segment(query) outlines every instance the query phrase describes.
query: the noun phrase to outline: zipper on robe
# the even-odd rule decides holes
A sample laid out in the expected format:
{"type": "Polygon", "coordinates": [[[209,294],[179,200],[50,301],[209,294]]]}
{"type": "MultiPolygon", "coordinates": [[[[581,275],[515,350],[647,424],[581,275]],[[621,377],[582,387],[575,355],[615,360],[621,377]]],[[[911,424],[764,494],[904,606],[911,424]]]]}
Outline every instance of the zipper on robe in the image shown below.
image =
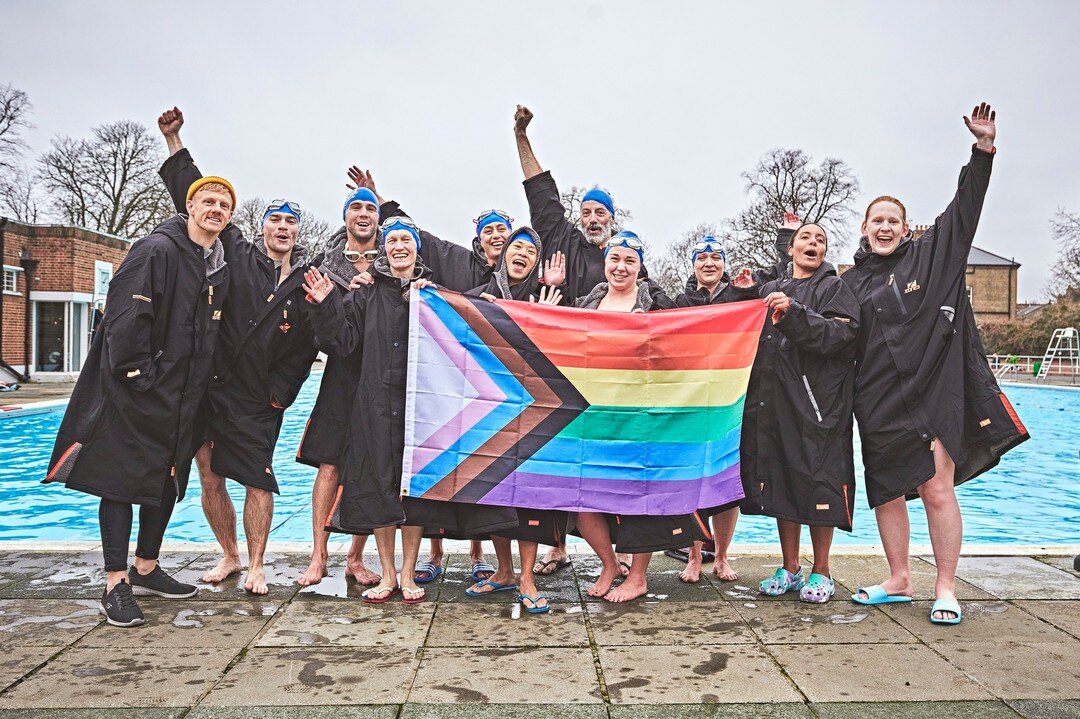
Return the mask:
{"type": "Polygon", "coordinates": [[[900,312],[903,316],[907,314],[906,308],[903,301],[902,296],[897,283],[895,282],[895,278],[893,274],[890,274],[888,284],[892,289],[898,304],[900,312]]]}

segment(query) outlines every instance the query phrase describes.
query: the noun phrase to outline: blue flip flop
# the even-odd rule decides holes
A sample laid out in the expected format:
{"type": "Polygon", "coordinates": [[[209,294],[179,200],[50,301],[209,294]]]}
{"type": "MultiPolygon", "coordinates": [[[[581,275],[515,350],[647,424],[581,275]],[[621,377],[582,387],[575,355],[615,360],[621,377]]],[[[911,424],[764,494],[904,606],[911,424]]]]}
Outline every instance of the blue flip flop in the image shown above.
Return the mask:
{"type": "Polygon", "coordinates": [[[518,600],[521,604],[523,609],[528,613],[533,614],[540,614],[547,613],[550,609],[550,605],[536,606],[540,599],[546,599],[545,595],[540,593],[535,596],[536,597],[524,594],[518,594],[518,600]],[[525,605],[526,600],[532,603],[533,606],[531,608],[525,605]]]}
{"type": "Polygon", "coordinates": [[[477,581],[476,587],[491,587],[491,591],[483,592],[474,591],[473,587],[470,587],[465,590],[466,595],[473,597],[478,597],[500,592],[514,590],[517,588],[516,583],[501,584],[497,582],[493,582],[488,579],[477,581]]]}
{"type": "Polygon", "coordinates": [[[487,579],[496,573],[496,568],[488,562],[477,562],[472,565],[472,569],[470,575],[471,580],[475,583],[487,579]],[[488,577],[482,577],[478,575],[482,572],[488,573],[488,577]]]}
{"type": "Polygon", "coordinates": [[[945,599],[937,599],[933,605],[930,614],[931,623],[947,625],[955,625],[960,623],[962,619],[962,611],[960,606],[955,600],[945,599]],[[935,612],[951,612],[957,615],[953,618],[934,618],[935,612]]]}
{"type": "Polygon", "coordinates": [[[880,585],[873,586],[864,588],[860,587],[855,594],[852,595],[852,601],[864,605],[877,605],[895,603],[911,603],[913,598],[903,595],[891,595],[880,585]],[[860,598],[859,592],[867,594],[867,599],[860,598]]]}
{"type": "Polygon", "coordinates": [[[444,572],[443,567],[435,565],[429,562],[416,565],[414,572],[414,581],[418,584],[428,584],[438,579],[444,572]]]}

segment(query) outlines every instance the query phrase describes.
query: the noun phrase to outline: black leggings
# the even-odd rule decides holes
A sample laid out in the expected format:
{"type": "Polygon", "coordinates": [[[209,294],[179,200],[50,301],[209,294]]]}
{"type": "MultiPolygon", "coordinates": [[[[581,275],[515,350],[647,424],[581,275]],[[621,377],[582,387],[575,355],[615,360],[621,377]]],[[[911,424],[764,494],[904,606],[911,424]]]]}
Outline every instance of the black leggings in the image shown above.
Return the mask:
{"type": "MultiPolygon", "coordinates": [[[[102,498],[99,508],[99,522],[102,539],[105,571],[124,571],[128,569],[128,553],[132,527],[133,511],[131,504],[102,498]]],[[[140,504],[138,540],[135,555],[140,558],[154,560],[158,557],[165,531],[172,514],[176,499],[175,489],[172,483],[167,481],[159,508],[140,504]]]]}

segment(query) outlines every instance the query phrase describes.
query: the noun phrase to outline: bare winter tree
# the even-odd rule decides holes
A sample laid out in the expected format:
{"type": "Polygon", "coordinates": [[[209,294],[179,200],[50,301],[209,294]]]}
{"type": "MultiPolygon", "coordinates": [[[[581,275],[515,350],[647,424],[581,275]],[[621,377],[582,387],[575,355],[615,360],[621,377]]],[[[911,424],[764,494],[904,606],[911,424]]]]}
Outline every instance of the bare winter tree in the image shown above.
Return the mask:
{"type": "Polygon", "coordinates": [[[22,132],[33,127],[29,120],[32,105],[27,94],[9,84],[0,85],[0,171],[6,172],[15,169],[23,153],[29,147],[22,137],[22,132]]]}
{"type": "Polygon", "coordinates": [[[157,172],[163,159],[159,141],[142,124],[124,120],[93,128],[91,138],[81,140],[60,135],[52,140],[52,149],[38,160],[38,169],[42,187],[51,198],[51,208],[62,221],[118,236],[134,238],[145,235],[158,223],[172,214],[172,205],[157,172]]]}
{"type": "Polygon", "coordinates": [[[40,206],[35,184],[30,171],[25,166],[19,165],[0,176],[0,213],[10,217],[20,222],[31,224],[37,223],[41,217],[40,206]]]}
{"type": "MultiPolygon", "coordinates": [[[[715,223],[703,222],[684,232],[669,246],[663,256],[648,265],[651,278],[656,280],[670,297],[674,298],[683,291],[687,280],[693,274],[693,263],[690,257],[691,248],[702,238],[706,236],[722,237],[721,227],[715,223]]],[[[730,275],[732,270],[728,269],[730,275]]]]}
{"type": "MultiPolygon", "coordinates": [[[[262,238],[262,218],[268,203],[262,197],[253,197],[241,202],[234,214],[232,221],[249,241],[255,241],[262,238]]],[[[328,223],[309,212],[302,210],[298,230],[298,243],[307,247],[310,259],[323,250],[332,233],[332,228],[328,223]]]]}
{"type": "MultiPolygon", "coordinates": [[[[590,188],[575,185],[560,193],[560,198],[566,210],[567,217],[572,223],[577,224],[580,217],[580,209],[582,197],[587,193],[590,188]]],[[[616,205],[615,224],[617,230],[626,227],[626,223],[632,219],[632,212],[622,207],[616,205]]],[[[601,188],[604,192],[609,192],[606,188],[601,188]]]]}
{"type": "Polygon", "coordinates": [[[1056,241],[1058,249],[1057,256],[1051,268],[1051,276],[1046,289],[1047,294],[1052,298],[1060,296],[1070,290],[1080,290],[1080,213],[1072,213],[1060,208],[1050,222],[1052,236],[1056,241]]]}
{"type": "Polygon", "coordinates": [[[774,241],[778,222],[789,209],[804,221],[820,224],[829,235],[830,253],[841,248],[849,241],[848,223],[858,216],[853,204],[859,192],[859,182],[845,161],[827,157],[816,166],[803,150],[781,148],[765,153],[753,170],[743,173],[749,201],[745,209],[729,221],[725,229],[730,259],[735,265],[761,269],[775,262],[774,241]]]}

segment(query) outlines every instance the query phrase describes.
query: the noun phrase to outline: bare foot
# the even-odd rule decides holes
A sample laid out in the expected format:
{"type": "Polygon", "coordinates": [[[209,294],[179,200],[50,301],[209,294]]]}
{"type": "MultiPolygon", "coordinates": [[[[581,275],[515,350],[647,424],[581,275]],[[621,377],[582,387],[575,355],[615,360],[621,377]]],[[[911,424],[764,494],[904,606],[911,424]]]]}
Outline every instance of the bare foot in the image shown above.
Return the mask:
{"type": "Polygon", "coordinates": [[[551,547],[542,558],[535,563],[533,569],[534,574],[545,576],[554,573],[560,563],[567,561],[568,557],[564,547],[551,547]]]}
{"type": "Polygon", "coordinates": [[[320,583],[322,579],[327,576],[326,561],[325,559],[313,557],[307,569],[296,579],[296,583],[302,586],[310,586],[320,583]]]}
{"type": "Polygon", "coordinates": [[[714,561],[714,565],[712,571],[717,580],[724,582],[733,582],[738,580],[738,575],[731,566],[727,558],[722,558],[718,556],[714,561]]]}
{"type": "Polygon", "coordinates": [[[525,581],[519,578],[518,587],[519,596],[524,598],[518,601],[527,602],[530,606],[526,606],[527,609],[535,609],[548,606],[548,602],[547,598],[541,595],[538,589],[533,581],[525,581]],[[536,596],[535,600],[531,599],[536,596]]]}
{"type": "Polygon", "coordinates": [[[605,600],[614,603],[622,603],[631,601],[640,597],[646,594],[648,590],[647,583],[644,579],[638,580],[628,578],[624,582],[617,587],[610,590],[604,597],[605,600]]]}
{"type": "Polygon", "coordinates": [[[222,581],[231,575],[240,573],[243,568],[238,558],[223,557],[215,567],[202,575],[200,581],[204,583],[217,583],[222,581]]]}
{"type": "MultiPolygon", "coordinates": [[[[940,620],[944,619],[949,620],[954,620],[957,616],[956,612],[946,609],[933,612],[933,617],[940,620]]],[[[956,602],[955,593],[950,591],[941,591],[936,593],[936,600],[949,600],[956,602]]]]}
{"type": "MultiPolygon", "coordinates": [[[[914,590],[909,580],[905,581],[896,581],[891,577],[880,584],[888,595],[893,596],[913,596],[914,590]]],[[[857,595],[863,599],[869,598],[865,591],[860,590],[857,595]]]]}
{"type": "Polygon", "coordinates": [[[632,556],[627,553],[620,553],[616,555],[619,564],[621,576],[625,577],[629,575],[632,556]]]}
{"type": "Polygon", "coordinates": [[[700,554],[695,558],[692,554],[687,563],[686,569],[679,574],[679,579],[685,583],[695,584],[701,579],[701,561],[700,554]]]}
{"type": "Polygon", "coordinates": [[[345,576],[347,577],[351,576],[361,585],[366,586],[377,585],[383,577],[367,568],[362,559],[358,563],[350,559],[346,563],[345,576]]]}
{"type": "Polygon", "coordinates": [[[588,595],[595,597],[603,597],[610,592],[612,583],[622,575],[618,569],[619,565],[611,568],[604,566],[601,574],[597,581],[586,590],[588,595]]]}
{"type": "Polygon", "coordinates": [[[516,585],[516,576],[511,572],[497,572],[486,579],[480,581],[468,588],[467,593],[474,595],[480,595],[494,592],[495,588],[491,584],[504,585],[516,585]]]}
{"type": "Polygon", "coordinates": [[[249,568],[244,584],[244,589],[249,592],[256,595],[264,595],[268,593],[268,588],[265,577],[264,571],[262,567],[249,568]]]}

